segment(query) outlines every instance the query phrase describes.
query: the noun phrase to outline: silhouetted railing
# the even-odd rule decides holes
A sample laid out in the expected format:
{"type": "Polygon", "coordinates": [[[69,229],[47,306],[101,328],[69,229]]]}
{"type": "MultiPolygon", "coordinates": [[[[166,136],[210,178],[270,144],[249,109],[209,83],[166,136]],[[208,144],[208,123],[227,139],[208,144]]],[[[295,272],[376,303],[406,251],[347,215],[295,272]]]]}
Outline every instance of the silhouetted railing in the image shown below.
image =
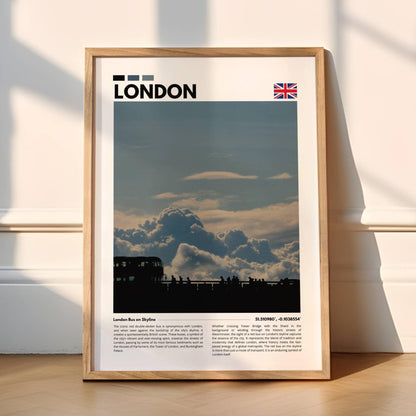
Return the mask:
{"type": "Polygon", "coordinates": [[[299,280],[285,279],[278,281],[268,281],[250,278],[246,280],[240,280],[237,275],[232,278],[208,279],[200,280],[173,276],[169,279],[166,275],[161,281],[154,281],[133,277],[133,280],[114,281],[114,312],[121,313],[153,312],[157,313],[172,312],[300,312],[300,299],[299,280]]]}
{"type": "Polygon", "coordinates": [[[252,280],[254,281],[246,280],[233,281],[209,280],[179,280],[173,281],[169,279],[158,282],[163,285],[184,286],[189,285],[196,286],[197,291],[200,286],[211,286],[212,290],[216,286],[231,286],[235,287],[260,286],[268,286],[291,285],[296,284],[294,280],[268,281],[260,281],[252,280]]]}

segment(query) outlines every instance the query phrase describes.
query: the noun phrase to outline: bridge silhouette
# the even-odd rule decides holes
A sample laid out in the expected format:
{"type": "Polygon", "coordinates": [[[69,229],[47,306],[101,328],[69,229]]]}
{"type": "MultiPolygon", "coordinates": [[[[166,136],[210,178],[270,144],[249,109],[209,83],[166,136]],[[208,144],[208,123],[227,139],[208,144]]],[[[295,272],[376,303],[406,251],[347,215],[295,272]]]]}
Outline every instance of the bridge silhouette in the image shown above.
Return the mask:
{"type": "Polygon", "coordinates": [[[140,280],[124,281],[114,281],[114,313],[182,313],[227,312],[231,313],[256,312],[300,312],[300,291],[299,280],[293,279],[285,279],[277,281],[266,281],[257,279],[241,280],[236,276],[232,278],[222,279],[196,280],[177,278],[173,276],[169,280],[165,278],[159,281],[140,280]]]}

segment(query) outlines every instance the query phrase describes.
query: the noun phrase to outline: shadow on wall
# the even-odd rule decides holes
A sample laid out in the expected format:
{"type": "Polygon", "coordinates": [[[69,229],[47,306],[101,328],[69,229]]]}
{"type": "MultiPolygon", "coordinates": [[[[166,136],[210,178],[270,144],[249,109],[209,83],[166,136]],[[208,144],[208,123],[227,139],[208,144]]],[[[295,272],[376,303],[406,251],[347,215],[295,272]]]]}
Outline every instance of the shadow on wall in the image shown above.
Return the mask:
{"type": "MultiPolygon", "coordinates": [[[[60,284],[56,285],[57,279],[43,285],[26,275],[23,267],[32,265],[15,265],[18,236],[14,233],[0,233],[2,253],[2,258],[8,263],[1,265],[0,286],[0,325],[3,335],[0,344],[0,352],[22,353],[45,352],[81,352],[81,305],[69,299],[80,299],[81,283],[65,286],[65,291],[60,284]]],[[[0,227],[9,225],[4,220],[5,216],[14,205],[12,183],[12,142],[15,130],[14,114],[12,110],[13,98],[12,94],[14,89],[24,89],[48,98],[68,111],[81,116],[83,105],[83,83],[67,72],[43,58],[13,37],[12,0],[0,1],[0,46],[2,53],[2,69],[0,75],[0,92],[2,99],[2,105],[0,113],[0,150],[2,157],[0,165],[1,190],[0,201],[0,227]]],[[[40,144],[32,156],[41,160],[49,152],[40,144]]],[[[42,191],[42,183],[33,183],[33,187],[42,191]]],[[[49,123],[48,119],[39,122],[49,123]]],[[[30,176],[30,170],[25,173],[30,176]]]]}
{"type": "MultiPolygon", "coordinates": [[[[0,1],[0,37],[2,56],[2,71],[0,77],[0,91],[3,103],[0,114],[1,147],[2,161],[0,165],[1,185],[1,194],[0,207],[4,209],[10,208],[12,195],[11,184],[11,143],[14,131],[12,108],[12,90],[17,88],[26,89],[53,100],[56,104],[80,115],[83,107],[83,83],[57,66],[51,63],[29,49],[13,37],[12,30],[12,0],[0,1]]],[[[47,149],[39,149],[39,154],[47,154],[47,149]]]]}
{"type": "Polygon", "coordinates": [[[362,189],[352,154],[342,102],[339,90],[333,56],[326,50],[326,96],[328,187],[328,198],[330,217],[329,232],[330,250],[330,287],[331,341],[333,351],[347,352],[378,351],[382,350],[386,351],[403,352],[402,347],[392,317],[385,294],[380,274],[381,261],[374,232],[358,232],[349,227],[347,215],[350,209],[363,211],[365,207],[362,189]]]}
{"type": "MultiPolygon", "coordinates": [[[[0,2],[0,38],[2,54],[2,72],[0,78],[0,89],[3,105],[0,113],[1,143],[1,152],[5,157],[1,162],[2,191],[1,202],[2,208],[10,207],[12,191],[10,187],[11,182],[10,173],[10,160],[11,142],[13,134],[13,115],[11,109],[11,93],[14,88],[26,89],[47,97],[63,107],[78,114],[82,114],[83,92],[83,84],[69,73],[56,66],[33,52],[13,37],[11,24],[12,20],[12,0],[0,2]]],[[[42,154],[48,149],[39,149],[42,154]]]]}
{"type": "MultiPolygon", "coordinates": [[[[0,279],[0,311],[1,315],[0,324],[4,334],[0,347],[0,352],[32,353],[37,352],[81,352],[82,311],[80,304],[71,299],[79,299],[80,284],[56,285],[57,279],[42,284],[37,280],[29,277],[20,264],[15,266],[17,243],[16,234],[12,233],[1,245],[3,258],[7,260],[7,264],[3,264],[0,279]]],[[[81,116],[83,105],[83,83],[64,70],[38,55],[14,37],[12,23],[13,0],[0,1],[0,42],[2,53],[2,70],[0,74],[0,93],[3,99],[0,114],[0,151],[3,156],[0,165],[1,188],[0,203],[0,227],[6,225],[3,219],[13,205],[12,172],[12,142],[15,129],[14,116],[12,109],[12,91],[17,88],[25,89],[47,98],[68,111],[81,116]]],[[[159,0],[157,22],[160,46],[202,46],[206,43],[208,14],[206,0],[181,0],[174,2],[167,0],[159,0]]],[[[38,151],[43,158],[49,149],[42,149],[40,144],[38,151]]],[[[32,183],[41,190],[42,184],[32,183]]]]}

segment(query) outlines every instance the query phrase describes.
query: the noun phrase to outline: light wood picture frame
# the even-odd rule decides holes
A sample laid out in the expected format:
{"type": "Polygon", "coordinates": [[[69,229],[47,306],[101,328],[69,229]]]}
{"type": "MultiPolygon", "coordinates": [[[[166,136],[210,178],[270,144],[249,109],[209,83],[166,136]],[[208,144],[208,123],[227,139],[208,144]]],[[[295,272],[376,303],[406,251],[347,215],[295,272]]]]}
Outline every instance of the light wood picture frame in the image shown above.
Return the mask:
{"type": "Polygon", "coordinates": [[[328,242],[326,161],[324,48],[310,48],[87,48],[85,57],[84,252],[83,354],[83,380],[266,379],[330,379],[328,242]]]}

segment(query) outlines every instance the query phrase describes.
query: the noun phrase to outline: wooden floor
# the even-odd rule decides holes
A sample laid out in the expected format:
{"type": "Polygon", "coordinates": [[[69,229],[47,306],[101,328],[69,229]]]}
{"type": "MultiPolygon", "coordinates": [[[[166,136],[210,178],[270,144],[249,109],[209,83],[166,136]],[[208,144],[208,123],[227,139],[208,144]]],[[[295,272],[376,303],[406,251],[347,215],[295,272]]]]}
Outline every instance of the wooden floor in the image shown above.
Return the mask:
{"type": "Polygon", "coordinates": [[[82,382],[81,377],[81,356],[19,355],[0,355],[0,415],[60,416],[65,415],[103,415],[120,416],[124,415],[157,416],[210,416],[214,415],[229,416],[261,416],[265,415],[282,416],[300,415],[305,416],[373,415],[382,416],[416,416],[416,354],[334,354],[332,358],[333,381],[219,381],[179,382],[163,381],[141,382],[82,382]]]}

